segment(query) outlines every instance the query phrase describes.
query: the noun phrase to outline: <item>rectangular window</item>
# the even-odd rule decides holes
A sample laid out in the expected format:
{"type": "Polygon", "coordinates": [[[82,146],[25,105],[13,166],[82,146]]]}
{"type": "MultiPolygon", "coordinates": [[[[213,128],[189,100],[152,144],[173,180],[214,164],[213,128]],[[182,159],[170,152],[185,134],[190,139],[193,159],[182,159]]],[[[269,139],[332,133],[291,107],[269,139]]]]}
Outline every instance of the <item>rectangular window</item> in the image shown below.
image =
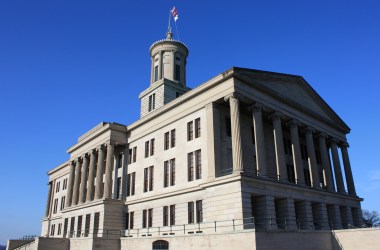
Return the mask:
{"type": "Polygon", "coordinates": [[[123,155],[121,152],[118,156],[118,166],[117,167],[118,169],[122,167],[123,163],[123,155]]]}
{"type": "Polygon", "coordinates": [[[170,184],[171,186],[175,185],[175,159],[171,159],[170,162],[170,178],[171,176],[170,184]]]}
{"type": "Polygon", "coordinates": [[[188,224],[194,223],[194,202],[188,202],[188,224]]]}
{"type": "Polygon", "coordinates": [[[154,173],[154,168],[155,167],[151,166],[149,168],[149,191],[152,191],[153,189],[154,173]]]}
{"type": "Polygon", "coordinates": [[[149,96],[148,110],[149,112],[155,109],[155,93],[153,93],[153,94],[149,96]]]}
{"type": "Polygon", "coordinates": [[[137,154],[137,147],[134,147],[133,150],[133,163],[136,162],[137,154]]]}
{"type": "Polygon", "coordinates": [[[70,228],[70,230],[69,237],[73,237],[74,233],[75,225],[75,217],[71,217],[70,228]]]}
{"type": "Polygon", "coordinates": [[[147,192],[148,190],[148,168],[144,168],[144,190],[142,191],[147,192]]]}
{"type": "Polygon", "coordinates": [[[155,147],[155,139],[154,138],[150,140],[150,156],[154,155],[155,147]]]}
{"type": "Polygon", "coordinates": [[[195,119],[195,138],[199,138],[201,135],[201,129],[200,118],[196,118],[198,119],[195,119]]]}
{"type": "Polygon", "coordinates": [[[176,133],[176,132],[175,129],[171,130],[171,148],[175,147],[176,133]]]}
{"type": "Polygon", "coordinates": [[[84,235],[86,237],[88,237],[89,233],[90,223],[91,218],[91,214],[86,214],[85,220],[85,224],[84,235]]]}
{"type": "Polygon", "coordinates": [[[58,198],[57,198],[55,199],[54,199],[53,214],[56,214],[57,213],[58,203],[58,198]]]}
{"type": "Polygon", "coordinates": [[[62,196],[61,199],[61,203],[60,210],[63,210],[65,206],[65,196],[62,196]]]}
{"type": "Polygon", "coordinates": [[[148,210],[148,227],[152,227],[153,217],[153,209],[152,208],[148,210]]]}
{"type": "Polygon", "coordinates": [[[202,169],[201,165],[202,167],[201,156],[201,150],[197,150],[196,152],[195,150],[195,155],[196,171],[196,179],[201,179],[202,175],[202,169]]]}
{"type": "Polygon", "coordinates": [[[95,212],[94,219],[94,230],[93,228],[94,232],[93,230],[94,234],[94,238],[95,236],[96,238],[99,231],[99,228],[100,214],[98,211],[96,214],[95,212]]]}
{"type": "Polygon", "coordinates": [[[169,132],[166,132],[164,135],[164,150],[170,149],[169,148],[169,132]]]}
{"type": "Polygon", "coordinates": [[[188,181],[193,181],[194,179],[194,165],[193,152],[189,153],[188,154],[188,181]]]}
{"type": "Polygon", "coordinates": [[[189,122],[188,121],[187,128],[187,141],[189,141],[193,140],[193,121],[189,122]]]}
{"type": "Polygon", "coordinates": [[[157,64],[154,68],[154,81],[157,81],[158,79],[158,66],[157,64]]]}
{"type": "Polygon", "coordinates": [[[67,179],[66,177],[63,181],[62,190],[65,190],[67,186],[67,179]]]}
{"type": "Polygon", "coordinates": [[[132,154],[132,149],[129,149],[128,152],[129,152],[128,157],[128,164],[131,164],[132,162],[132,156],[133,152],[132,154]]]}
{"type": "Polygon", "coordinates": [[[79,237],[81,236],[82,224],[82,216],[78,216],[77,232],[76,236],[79,237]]]}
{"type": "Polygon", "coordinates": [[[67,235],[68,220],[68,218],[65,218],[64,223],[63,236],[66,237],[67,235]]]}
{"type": "Polygon", "coordinates": [[[143,211],[142,222],[142,226],[143,228],[147,228],[147,211],[145,208],[143,211]]]}
{"type": "Polygon", "coordinates": [[[164,164],[164,187],[168,187],[169,183],[169,161],[165,161],[164,164]]]}
{"type": "Polygon", "coordinates": [[[54,236],[55,232],[55,225],[54,223],[51,227],[51,230],[50,235],[53,236],[54,236]]]}
{"type": "Polygon", "coordinates": [[[135,172],[132,173],[128,174],[128,175],[127,179],[128,177],[127,192],[127,196],[130,196],[135,194],[135,172]]]}
{"type": "Polygon", "coordinates": [[[127,212],[127,216],[126,225],[127,229],[133,229],[133,226],[135,218],[134,219],[135,215],[135,212],[129,212],[128,214],[127,212]]]}
{"type": "Polygon", "coordinates": [[[149,155],[149,141],[146,141],[145,144],[145,157],[146,159],[149,155]]]}
{"type": "Polygon", "coordinates": [[[57,235],[61,235],[62,225],[62,223],[60,223],[59,222],[58,227],[57,235]]]}
{"type": "Polygon", "coordinates": [[[170,205],[170,226],[175,225],[175,205],[170,205]]]}
{"type": "Polygon", "coordinates": [[[60,191],[60,182],[57,182],[56,187],[56,193],[60,191]]]}
{"type": "Polygon", "coordinates": [[[225,119],[225,123],[226,135],[227,137],[231,137],[231,121],[229,117],[226,117],[225,119]]]}
{"type": "Polygon", "coordinates": [[[119,199],[120,198],[121,190],[121,177],[118,177],[116,183],[116,199],[119,199]]]}
{"type": "Polygon", "coordinates": [[[164,206],[163,209],[163,226],[168,226],[168,206],[164,206]]]}
{"type": "Polygon", "coordinates": [[[197,221],[195,222],[199,223],[203,222],[203,209],[202,200],[197,200],[196,203],[196,211],[197,219],[196,217],[197,221]]]}

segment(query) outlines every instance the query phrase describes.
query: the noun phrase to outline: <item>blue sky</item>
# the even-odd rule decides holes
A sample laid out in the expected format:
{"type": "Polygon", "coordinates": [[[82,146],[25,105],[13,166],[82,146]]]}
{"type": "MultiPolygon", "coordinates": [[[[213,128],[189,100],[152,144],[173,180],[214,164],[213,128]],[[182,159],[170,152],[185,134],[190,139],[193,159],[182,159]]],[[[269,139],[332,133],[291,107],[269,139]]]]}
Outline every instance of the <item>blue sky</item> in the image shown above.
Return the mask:
{"type": "Polygon", "coordinates": [[[353,1],[349,0],[291,1],[197,1],[151,1],[145,0],[133,1],[67,0],[63,1],[39,0],[28,1],[14,0],[0,0],[0,137],[2,141],[0,145],[0,244],[5,244],[6,239],[31,234],[39,234],[47,196],[47,171],[68,159],[66,149],[73,145],[79,136],[102,121],[114,121],[128,125],[139,118],[139,105],[138,94],[149,85],[150,62],[149,47],[155,41],[164,38],[170,8],[175,4],[179,12],[178,28],[180,38],[190,49],[187,67],[187,83],[192,88],[233,66],[302,75],[310,84],[353,130],[348,136],[350,157],[358,194],[365,199],[362,208],[380,211],[379,191],[380,187],[380,132],[380,76],[380,4],[379,0],[353,1]]]}

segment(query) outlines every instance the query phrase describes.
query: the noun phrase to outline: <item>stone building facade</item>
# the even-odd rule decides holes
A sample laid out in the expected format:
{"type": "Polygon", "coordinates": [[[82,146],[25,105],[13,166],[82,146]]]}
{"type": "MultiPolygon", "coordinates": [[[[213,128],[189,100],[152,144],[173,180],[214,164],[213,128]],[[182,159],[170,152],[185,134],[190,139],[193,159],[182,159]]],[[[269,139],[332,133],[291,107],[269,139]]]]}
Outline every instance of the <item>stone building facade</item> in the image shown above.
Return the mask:
{"type": "Polygon", "coordinates": [[[166,39],[154,43],[149,50],[152,60],[150,87],[140,94],[141,106],[141,118],[130,125],[102,122],[79,138],[77,143],[68,149],[69,160],[49,171],[49,189],[45,215],[42,222],[42,236],[53,238],[106,238],[164,236],[203,234],[210,230],[223,230],[225,221],[227,230],[243,230],[247,229],[320,230],[340,229],[361,225],[361,198],[357,197],[349,159],[346,135],[351,130],[302,77],[298,76],[233,67],[191,90],[186,85],[186,63],[188,52],[186,45],[173,39],[169,29],[166,39]]]}

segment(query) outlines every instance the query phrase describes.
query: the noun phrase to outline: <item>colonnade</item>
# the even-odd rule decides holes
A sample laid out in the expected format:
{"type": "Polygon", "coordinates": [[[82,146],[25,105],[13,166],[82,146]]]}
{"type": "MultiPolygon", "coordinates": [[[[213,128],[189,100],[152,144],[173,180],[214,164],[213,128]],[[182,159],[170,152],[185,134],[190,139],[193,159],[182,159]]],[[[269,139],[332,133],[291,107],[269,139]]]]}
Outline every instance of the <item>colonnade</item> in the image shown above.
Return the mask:
{"type": "MultiPolygon", "coordinates": [[[[114,166],[118,166],[120,165],[119,161],[122,160],[123,170],[123,174],[122,178],[125,179],[125,173],[124,169],[126,169],[125,158],[127,150],[123,151],[123,158],[115,157],[115,145],[111,143],[107,143],[96,148],[70,162],[70,168],[67,191],[66,207],[74,206],[80,204],[99,199],[108,198],[115,198],[116,190],[117,186],[112,184],[112,173],[114,166]],[[112,188],[114,185],[114,191],[112,188]]],[[[117,169],[115,168],[115,175],[117,179],[117,169]]]]}
{"type": "MultiPolygon", "coordinates": [[[[337,193],[345,193],[344,183],[343,178],[338,151],[338,147],[340,147],[342,155],[347,187],[349,195],[356,196],[356,194],[348,153],[348,144],[345,142],[341,142],[335,138],[329,136],[324,132],[315,130],[314,128],[301,124],[298,120],[288,117],[285,119],[284,115],[279,112],[275,111],[268,117],[272,120],[278,181],[288,182],[288,176],[284,149],[283,130],[283,121],[289,126],[293,162],[296,184],[301,186],[305,186],[304,165],[302,157],[300,138],[300,133],[304,135],[307,152],[307,162],[310,173],[311,186],[317,189],[321,188],[320,183],[322,182],[327,190],[331,191],[335,191],[333,174],[331,169],[329,153],[327,142],[329,143],[331,149],[337,193]],[[320,180],[314,139],[317,139],[320,153],[321,165],[324,171],[325,180],[320,180]]],[[[254,129],[255,146],[256,154],[256,173],[258,177],[269,178],[269,171],[267,162],[266,141],[264,130],[263,115],[263,111],[264,105],[257,102],[250,107],[252,114],[252,121],[254,129]]],[[[233,94],[223,98],[230,104],[231,130],[233,171],[243,172],[243,157],[241,133],[239,95],[233,94]]]]}

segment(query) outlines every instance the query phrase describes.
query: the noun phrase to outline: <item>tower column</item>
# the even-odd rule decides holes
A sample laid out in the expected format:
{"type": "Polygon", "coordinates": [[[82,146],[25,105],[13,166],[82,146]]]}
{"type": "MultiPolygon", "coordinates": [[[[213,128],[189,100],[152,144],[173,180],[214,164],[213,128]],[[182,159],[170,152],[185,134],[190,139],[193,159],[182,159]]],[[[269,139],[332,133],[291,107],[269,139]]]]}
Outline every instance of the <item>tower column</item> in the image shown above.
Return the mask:
{"type": "Polygon", "coordinates": [[[353,177],[350,162],[348,154],[348,147],[349,147],[348,143],[342,143],[341,146],[342,157],[343,161],[346,180],[348,192],[349,195],[356,196],[356,192],[353,177]]]}
{"type": "Polygon", "coordinates": [[[289,123],[290,127],[291,139],[292,149],[293,163],[296,171],[295,172],[296,174],[297,184],[301,185],[305,185],[305,179],[304,174],[303,163],[301,153],[300,144],[299,140],[298,127],[299,123],[295,120],[291,120],[289,123]]]}
{"type": "Polygon", "coordinates": [[[319,147],[321,154],[322,165],[325,172],[326,180],[326,185],[328,190],[333,191],[334,191],[334,185],[333,178],[331,170],[330,161],[328,157],[328,153],[326,143],[326,139],[325,141],[326,136],[324,133],[320,133],[318,136],[319,142],[319,147]]]}
{"type": "Polygon", "coordinates": [[[107,198],[111,198],[112,186],[112,172],[114,157],[114,145],[110,143],[107,146],[107,152],[106,165],[105,180],[104,197],[107,198]]]}
{"type": "Polygon", "coordinates": [[[86,154],[83,157],[82,171],[81,178],[80,192],[79,199],[79,203],[82,204],[85,202],[86,198],[86,192],[87,180],[88,164],[89,162],[87,157],[86,154]]]}
{"type": "Polygon", "coordinates": [[[337,146],[338,140],[334,139],[332,139],[331,142],[331,149],[333,161],[335,177],[336,180],[337,190],[340,193],[345,193],[345,191],[342,173],[341,170],[340,162],[338,152],[337,146]]]}
{"type": "Polygon", "coordinates": [[[255,146],[256,154],[256,159],[257,175],[263,177],[268,177],[268,173],[266,157],[266,151],[265,144],[264,131],[262,117],[262,110],[263,106],[261,104],[257,103],[251,107],[253,111],[252,111],[254,130],[254,135],[256,147],[255,146]]]}
{"type": "Polygon", "coordinates": [[[81,168],[82,164],[80,158],[77,158],[76,162],[75,173],[75,178],[73,192],[73,197],[72,204],[76,205],[78,204],[79,194],[79,190],[81,175],[81,168]]]}
{"type": "Polygon", "coordinates": [[[226,102],[228,99],[230,106],[231,127],[232,145],[233,167],[233,169],[234,173],[235,171],[242,172],[243,170],[243,163],[242,158],[243,160],[242,151],[241,130],[240,119],[239,100],[236,96],[236,94],[233,94],[226,97],[225,98],[226,102]]]}
{"type": "Polygon", "coordinates": [[[311,173],[312,181],[312,186],[315,188],[320,188],[320,183],[319,172],[317,164],[315,150],[313,136],[313,130],[310,126],[305,129],[305,133],[307,148],[308,160],[309,168],[311,173]]]}
{"type": "Polygon", "coordinates": [[[101,145],[98,149],[98,160],[97,167],[96,180],[95,195],[95,199],[100,199],[103,197],[102,194],[103,179],[104,159],[105,154],[103,146],[101,145]]]}
{"type": "Polygon", "coordinates": [[[90,154],[90,160],[89,171],[89,175],[87,185],[87,192],[86,201],[92,201],[94,197],[94,185],[95,173],[96,159],[95,154],[95,150],[91,150],[89,154],[90,154]]]}
{"type": "Polygon", "coordinates": [[[73,187],[74,179],[74,169],[75,171],[74,163],[72,162],[70,162],[70,169],[68,183],[67,196],[66,203],[66,207],[70,207],[72,204],[73,187]]]}
{"type": "Polygon", "coordinates": [[[281,121],[281,113],[277,112],[276,112],[271,116],[273,123],[273,128],[274,140],[276,156],[276,162],[277,168],[278,180],[283,181],[288,181],[288,175],[287,171],[285,154],[284,149],[283,137],[281,121]]]}

